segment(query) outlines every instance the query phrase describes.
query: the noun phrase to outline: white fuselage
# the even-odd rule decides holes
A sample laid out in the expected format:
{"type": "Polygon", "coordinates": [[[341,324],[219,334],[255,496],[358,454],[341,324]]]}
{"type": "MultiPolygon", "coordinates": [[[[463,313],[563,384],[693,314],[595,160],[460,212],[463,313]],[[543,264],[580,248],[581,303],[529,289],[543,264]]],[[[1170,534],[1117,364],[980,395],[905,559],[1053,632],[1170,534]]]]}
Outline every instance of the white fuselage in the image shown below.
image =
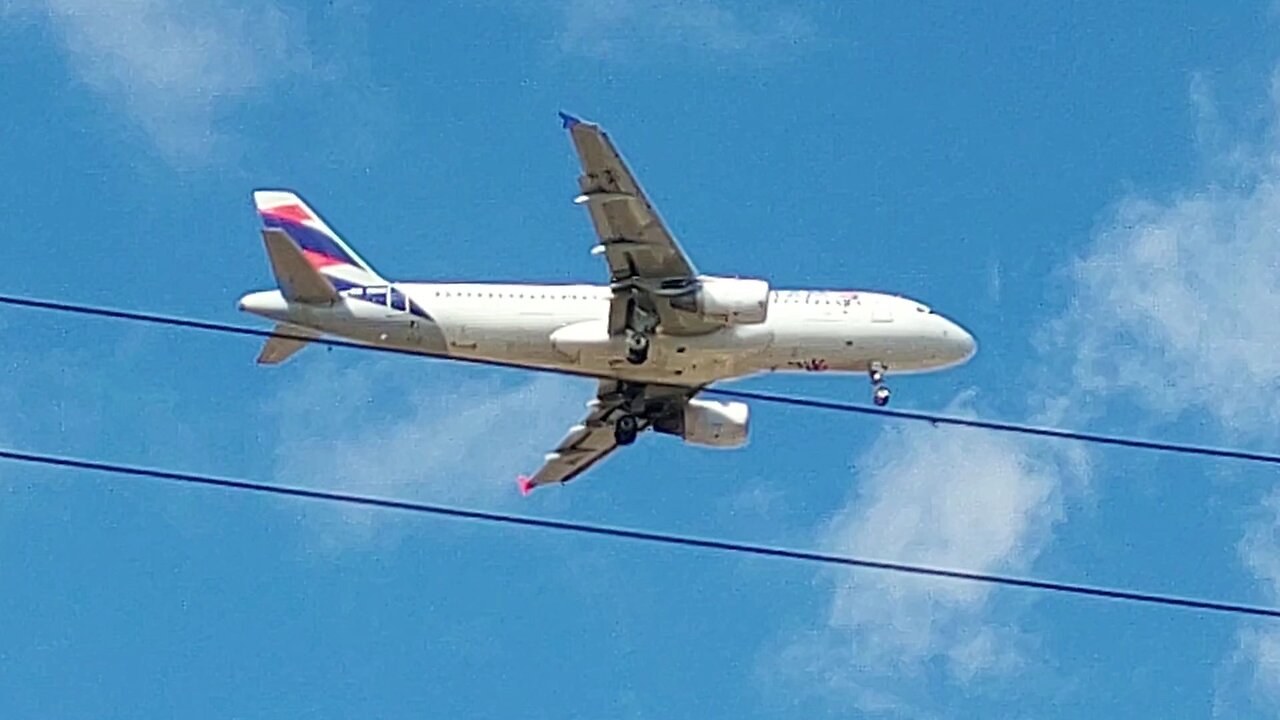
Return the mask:
{"type": "Polygon", "coordinates": [[[845,291],[775,291],[770,294],[767,319],[759,324],[726,326],[707,334],[691,336],[655,335],[647,362],[638,366],[626,362],[622,338],[607,334],[611,292],[606,285],[565,285],[392,283],[385,288],[347,290],[341,303],[319,306],[286,302],[278,290],[253,293],[240,300],[241,310],[364,343],[417,351],[427,355],[489,360],[526,367],[563,369],[633,381],[694,386],[771,371],[835,372],[866,372],[875,363],[892,373],[912,373],[946,368],[965,362],[975,351],[975,341],[964,329],[914,300],[886,294],[845,291]]]}

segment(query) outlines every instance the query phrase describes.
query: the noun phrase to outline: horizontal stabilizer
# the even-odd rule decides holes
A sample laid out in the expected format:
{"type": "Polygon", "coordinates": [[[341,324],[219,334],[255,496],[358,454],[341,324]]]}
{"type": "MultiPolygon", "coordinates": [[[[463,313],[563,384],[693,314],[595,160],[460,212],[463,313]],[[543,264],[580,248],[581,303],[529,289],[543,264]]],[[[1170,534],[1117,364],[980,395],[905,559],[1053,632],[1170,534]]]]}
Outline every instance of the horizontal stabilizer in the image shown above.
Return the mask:
{"type": "Polygon", "coordinates": [[[273,365],[282,363],[305,346],[312,340],[319,337],[320,333],[310,329],[283,323],[277,325],[273,331],[274,335],[267,339],[257,359],[257,364],[273,365]]]}
{"type": "Polygon", "coordinates": [[[282,229],[266,228],[262,232],[271,267],[284,298],[289,301],[313,304],[325,304],[337,301],[339,296],[332,282],[309,263],[300,248],[282,229]]]}

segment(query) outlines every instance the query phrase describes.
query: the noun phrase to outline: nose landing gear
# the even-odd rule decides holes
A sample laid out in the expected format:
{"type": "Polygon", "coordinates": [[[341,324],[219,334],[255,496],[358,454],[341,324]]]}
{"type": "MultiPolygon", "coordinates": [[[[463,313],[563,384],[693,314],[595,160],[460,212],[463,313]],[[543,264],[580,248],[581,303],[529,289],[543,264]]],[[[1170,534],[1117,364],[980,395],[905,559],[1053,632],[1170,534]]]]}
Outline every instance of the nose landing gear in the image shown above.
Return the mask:
{"type": "Polygon", "coordinates": [[[873,389],[872,399],[874,404],[879,407],[883,407],[887,405],[891,396],[891,392],[889,388],[883,384],[885,367],[880,363],[876,362],[871,364],[869,368],[869,376],[873,389]]]}

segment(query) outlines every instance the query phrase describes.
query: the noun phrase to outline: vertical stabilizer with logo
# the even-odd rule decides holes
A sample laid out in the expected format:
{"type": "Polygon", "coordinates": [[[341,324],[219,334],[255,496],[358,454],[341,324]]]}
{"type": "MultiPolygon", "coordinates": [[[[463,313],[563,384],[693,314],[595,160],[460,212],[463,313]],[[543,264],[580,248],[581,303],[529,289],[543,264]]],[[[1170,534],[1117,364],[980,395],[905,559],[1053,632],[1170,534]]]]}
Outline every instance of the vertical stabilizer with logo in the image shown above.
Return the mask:
{"type": "MultiPolygon", "coordinates": [[[[260,190],[254,192],[254,201],[263,225],[262,234],[270,265],[283,299],[289,303],[321,305],[340,301],[340,290],[387,283],[342,240],[332,228],[295,193],[281,190],[260,190]]],[[[277,336],[268,339],[257,360],[262,364],[277,364],[288,359],[319,333],[282,322],[276,329],[277,336]]]]}
{"type": "Polygon", "coordinates": [[[254,201],[265,231],[278,230],[288,237],[299,250],[308,265],[329,280],[337,290],[387,283],[368,264],[353,251],[331,227],[295,193],[282,190],[260,190],[254,192],[254,201]]]}

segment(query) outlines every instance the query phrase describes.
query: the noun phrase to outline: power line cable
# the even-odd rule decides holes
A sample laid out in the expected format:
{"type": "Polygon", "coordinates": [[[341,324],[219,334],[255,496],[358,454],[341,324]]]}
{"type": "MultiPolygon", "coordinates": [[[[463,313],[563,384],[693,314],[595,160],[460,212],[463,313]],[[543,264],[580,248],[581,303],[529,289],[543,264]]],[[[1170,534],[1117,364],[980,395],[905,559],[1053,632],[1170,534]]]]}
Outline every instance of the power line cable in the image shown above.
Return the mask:
{"type": "Polygon", "coordinates": [[[800,406],[808,408],[878,416],[904,420],[922,421],[937,425],[948,425],[1060,439],[1074,440],[1089,443],[1213,457],[1271,464],[1280,464],[1280,454],[1257,451],[1112,435],[1001,421],[995,421],[918,411],[896,410],[867,406],[849,402],[781,395],[754,391],[709,388],[703,392],[748,400],[800,406]]]}
{"type": "MultiPolygon", "coordinates": [[[[1280,454],[1249,450],[1130,437],[1001,421],[984,420],[945,414],[884,408],[843,401],[785,395],[756,391],[709,387],[701,393],[727,398],[911,421],[921,421],[936,425],[948,425],[1122,447],[1280,465],[1280,454]]],[[[575,369],[530,367],[506,361],[462,357],[366,344],[335,338],[319,338],[216,322],[18,296],[0,295],[0,305],[5,305],[233,335],[262,338],[279,337],[308,341],[319,345],[406,356],[434,358],[469,364],[596,379],[614,379],[613,376],[575,369]]]]}
{"type": "Polygon", "coordinates": [[[1279,608],[1086,585],[877,560],[795,549],[511,514],[289,486],[282,486],[232,478],[5,449],[0,449],[0,459],[29,464],[58,467],[298,498],[401,511],[470,521],[606,537],[656,544],[815,563],[827,566],[875,570],[935,578],[990,584],[1118,601],[1240,615],[1280,618],[1279,608]]]}

